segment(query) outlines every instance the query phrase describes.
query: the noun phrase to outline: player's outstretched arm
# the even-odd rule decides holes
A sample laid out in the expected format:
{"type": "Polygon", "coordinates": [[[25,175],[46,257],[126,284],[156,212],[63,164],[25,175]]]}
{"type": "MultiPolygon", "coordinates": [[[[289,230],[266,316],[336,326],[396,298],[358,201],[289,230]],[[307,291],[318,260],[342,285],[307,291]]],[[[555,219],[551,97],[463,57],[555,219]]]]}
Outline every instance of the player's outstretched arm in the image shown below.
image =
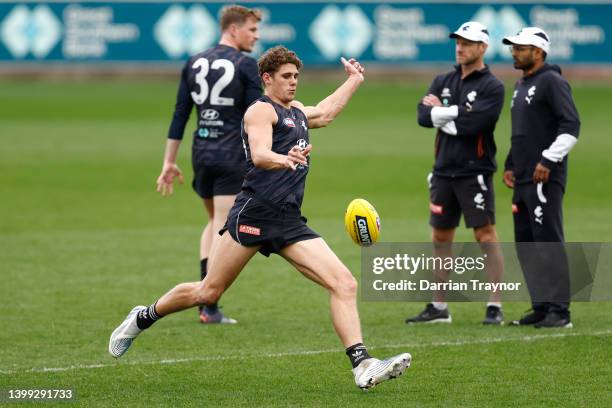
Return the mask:
{"type": "Polygon", "coordinates": [[[279,154],[272,151],[272,137],[273,127],[277,120],[277,115],[273,107],[267,103],[258,102],[252,105],[245,114],[244,119],[244,124],[250,147],[251,158],[255,166],[261,168],[269,170],[289,169],[295,170],[298,164],[307,165],[308,163],[306,158],[312,147],[310,144],[304,150],[295,145],[286,155],[279,154]]]}
{"type": "Polygon", "coordinates": [[[184,180],[182,172],[176,163],[176,157],[181,141],[180,139],[168,139],[164,156],[164,161],[161,173],[157,180],[157,192],[160,192],[164,196],[169,195],[173,193],[173,182],[175,177],[178,177],[180,183],[183,184],[184,180]]]}
{"type": "Polygon", "coordinates": [[[302,110],[305,114],[308,120],[308,128],[317,128],[326,126],[334,120],[346,106],[353,95],[364,80],[364,69],[359,62],[354,59],[347,60],[341,57],[342,63],[348,76],[347,80],[334,92],[315,106],[305,106],[297,101],[293,101],[292,105],[302,110]]]}

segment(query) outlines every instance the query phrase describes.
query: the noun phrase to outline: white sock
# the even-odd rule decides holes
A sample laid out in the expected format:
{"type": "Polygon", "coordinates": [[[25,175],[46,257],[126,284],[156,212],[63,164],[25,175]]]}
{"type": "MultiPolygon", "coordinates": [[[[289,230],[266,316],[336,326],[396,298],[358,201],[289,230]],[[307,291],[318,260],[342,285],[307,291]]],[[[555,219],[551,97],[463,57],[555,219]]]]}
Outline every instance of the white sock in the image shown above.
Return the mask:
{"type": "Polygon", "coordinates": [[[487,307],[492,306],[496,307],[500,309],[502,308],[502,306],[501,302],[488,302],[487,305],[487,307]]]}
{"type": "Polygon", "coordinates": [[[448,307],[446,302],[432,302],[433,305],[437,310],[442,311],[446,310],[448,307]]]}

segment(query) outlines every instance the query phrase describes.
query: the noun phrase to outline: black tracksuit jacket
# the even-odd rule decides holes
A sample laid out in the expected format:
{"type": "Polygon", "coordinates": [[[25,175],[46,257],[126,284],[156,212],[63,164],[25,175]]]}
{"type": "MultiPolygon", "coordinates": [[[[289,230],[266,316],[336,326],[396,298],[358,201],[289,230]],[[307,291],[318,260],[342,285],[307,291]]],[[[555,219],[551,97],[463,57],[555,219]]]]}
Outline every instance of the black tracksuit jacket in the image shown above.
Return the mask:
{"type": "MultiPolygon", "coordinates": [[[[465,78],[461,80],[461,68],[458,64],[454,70],[436,77],[433,81],[427,93],[436,95],[444,106],[458,105],[458,116],[454,121],[457,131],[457,135],[451,135],[439,128],[436,135],[435,150],[435,161],[432,173],[437,176],[448,177],[459,177],[494,173],[497,167],[495,156],[496,152],[496,145],[494,139],[494,130],[504,103],[504,84],[494,76],[487,67],[481,70],[473,72],[465,78]]],[[[418,124],[424,127],[434,127],[431,117],[432,107],[418,103],[418,124]]]]}

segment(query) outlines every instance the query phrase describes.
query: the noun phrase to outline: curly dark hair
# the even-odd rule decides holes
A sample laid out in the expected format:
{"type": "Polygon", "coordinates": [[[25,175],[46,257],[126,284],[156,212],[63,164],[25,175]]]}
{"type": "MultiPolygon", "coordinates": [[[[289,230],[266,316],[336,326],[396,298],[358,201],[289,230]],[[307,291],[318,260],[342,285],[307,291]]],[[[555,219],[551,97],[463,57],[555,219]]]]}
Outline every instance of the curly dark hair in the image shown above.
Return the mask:
{"type": "Polygon", "coordinates": [[[265,73],[274,74],[279,68],[279,67],[285,64],[294,64],[298,70],[302,68],[303,64],[295,52],[287,49],[286,47],[280,45],[269,49],[262,55],[260,57],[258,61],[258,67],[259,75],[261,76],[265,73]]]}

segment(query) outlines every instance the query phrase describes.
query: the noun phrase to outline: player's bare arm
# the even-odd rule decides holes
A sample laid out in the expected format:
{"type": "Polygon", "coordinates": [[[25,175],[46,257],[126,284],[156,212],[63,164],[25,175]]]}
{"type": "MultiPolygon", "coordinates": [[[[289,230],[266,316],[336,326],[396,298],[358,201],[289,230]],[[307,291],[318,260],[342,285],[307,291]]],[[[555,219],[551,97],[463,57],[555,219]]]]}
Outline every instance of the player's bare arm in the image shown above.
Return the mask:
{"type": "Polygon", "coordinates": [[[245,130],[248,135],[250,148],[251,157],[255,166],[269,170],[285,169],[287,168],[295,170],[298,164],[307,165],[308,163],[306,158],[313,146],[309,145],[302,149],[295,145],[289,152],[288,155],[279,154],[272,151],[272,129],[277,120],[277,115],[271,104],[258,102],[251,106],[245,114],[244,121],[245,130]]]}
{"type": "Polygon", "coordinates": [[[178,177],[180,183],[183,184],[184,180],[182,172],[176,163],[176,159],[181,141],[180,139],[168,139],[167,141],[162,170],[160,175],[157,180],[157,191],[163,195],[161,196],[171,195],[173,192],[173,183],[175,178],[178,177]]]}
{"type": "Polygon", "coordinates": [[[348,76],[347,80],[334,92],[315,106],[305,106],[298,101],[292,101],[292,105],[303,111],[308,119],[308,128],[315,128],[325,127],[335,119],[345,107],[353,95],[364,80],[364,68],[357,60],[353,59],[348,60],[341,58],[342,63],[348,76]]]}

